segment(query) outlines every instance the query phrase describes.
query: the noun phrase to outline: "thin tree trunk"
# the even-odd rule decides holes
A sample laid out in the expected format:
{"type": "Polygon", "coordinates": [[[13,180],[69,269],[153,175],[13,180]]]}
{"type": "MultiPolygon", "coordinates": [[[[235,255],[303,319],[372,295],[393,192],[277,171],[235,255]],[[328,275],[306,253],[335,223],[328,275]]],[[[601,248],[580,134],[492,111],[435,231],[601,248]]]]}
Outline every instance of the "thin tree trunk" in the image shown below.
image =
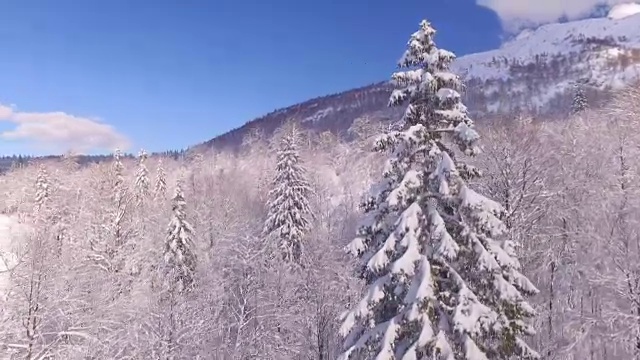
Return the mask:
{"type": "Polygon", "coordinates": [[[554,285],[556,270],[556,265],[555,261],[552,261],[550,267],[551,274],[550,276],[549,293],[548,312],[549,310],[548,317],[548,346],[547,356],[550,358],[552,354],[551,345],[554,339],[553,320],[553,307],[555,299],[555,292],[554,285]]]}

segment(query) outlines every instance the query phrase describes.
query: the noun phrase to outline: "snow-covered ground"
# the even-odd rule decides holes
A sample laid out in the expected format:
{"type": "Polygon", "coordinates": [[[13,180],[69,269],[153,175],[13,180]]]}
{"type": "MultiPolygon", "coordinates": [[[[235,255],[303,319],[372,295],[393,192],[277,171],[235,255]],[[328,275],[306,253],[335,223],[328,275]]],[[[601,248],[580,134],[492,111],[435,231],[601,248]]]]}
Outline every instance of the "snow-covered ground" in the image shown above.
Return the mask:
{"type": "Polygon", "coordinates": [[[3,301],[6,295],[6,291],[9,285],[9,279],[8,270],[12,269],[17,263],[17,256],[13,251],[20,240],[25,237],[27,228],[24,224],[20,223],[16,217],[4,215],[0,215],[0,301],[3,301]]]}

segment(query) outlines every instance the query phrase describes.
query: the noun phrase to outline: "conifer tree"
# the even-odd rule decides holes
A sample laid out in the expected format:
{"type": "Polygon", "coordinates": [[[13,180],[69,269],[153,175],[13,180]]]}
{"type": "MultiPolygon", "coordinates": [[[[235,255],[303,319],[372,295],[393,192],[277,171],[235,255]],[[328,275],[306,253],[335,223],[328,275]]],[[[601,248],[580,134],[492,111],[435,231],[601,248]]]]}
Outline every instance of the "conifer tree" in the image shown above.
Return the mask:
{"type": "Polygon", "coordinates": [[[574,85],[574,92],[571,110],[572,115],[578,114],[588,109],[588,103],[584,89],[582,85],[578,81],[574,85]]]}
{"type": "Polygon", "coordinates": [[[39,165],[38,172],[36,178],[36,182],[35,187],[36,191],[35,196],[35,206],[37,212],[43,207],[45,203],[50,197],[50,191],[51,193],[49,178],[46,169],[43,165],[39,165]]]}
{"type": "Polygon", "coordinates": [[[389,132],[378,139],[377,150],[392,153],[374,197],[363,203],[367,216],[357,236],[347,248],[360,260],[362,278],[369,284],[360,302],[351,310],[345,313],[341,333],[345,338],[345,350],[339,359],[430,359],[467,360],[534,359],[539,356],[520,338],[524,334],[532,334],[533,329],[524,321],[535,313],[523,296],[537,291],[528,279],[521,274],[512,243],[502,235],[505,229],[499,217],[503,211],[500,205],[472,190],[465,182],[476,171],[456,160],[451,142],[469,156],[477,153],[476,143],[478,136],[460,98],[461,80],[448,70],[455,54],[436,48],[433,39],[435,32],[428,21],[422,21],[419,30],[411,36],[406,52],[399,62],[400,71],[392,76],[397,87],[390,99],[390,106],[409,104],[404,115],[402,130],[389,132]]]}
{"type": "Polygon", "coordinates": [[[79,165],[77,161],[77,154],[76,154],[70,150],[63,155],[62,159],[65,169],[71,172],[76,171],[79,169],[79,165]]]}
{"type": "Polygon", "coordinates": [[[138,203],[142,202],[142,201],[148,197],[150,190],[149,172],[146,166],[146,161],[148,156],[145,150],[140,150],[138,157],[138,165],[136,173],[135,183],[136,191],[136,195],[138,203]]]}
{"type": "MultiPolygon", "coordinates": [[[[21,265],[13,268],[12,281],[16,287],[14,291],[16,298],[20,300],[23,309],[18,313],[22,327],[15,326],[16,334],[24,344],[21,350],[25,359],[31,359],[44,352],[43,349],[48,345],[45,334],[51,325],[51,315],[55,298],[50,296],[52,289],[51,275],[54,271],[58,270],[61,264],[52,263],[52,248],[50,240],[50,229],[52,224],[49,219],[50,207],[51,185],[45,166],[39,165],[34,186],[35,190],[33,214],[33,231],[30,236],[25,239],[26,251],[21,258],[21,265]]],[[[0,263],[4,259],[0,258],[0,263]]]]}
{"type": "Polygon", "coordinates": [[[282,137],[280,147],[277,154],[276,174],[272,184],[272,189],[268,195],[268,215],[264,225],[263,234],[276,238],[285,261],[301,264],[303,253],[303,239],[309,228],[309,222],[308,218],[311,214],[308,198],[311,192],[311,188],[306,178],[306,170],[302,165],[297,146],[297,133],[296,128],[292,127],[289,132],[282,137]]]}
{"type": "Polygon", "coordinates": [[[162,159],[160,158],[157,164],[155,181],[154,188],[154,197],[157,201],[157,199],[165,199],[166,195],[167,188],[166,177],[166,172],[165,172],[162,159]]]}
{"type": "Polygon", "coordinates": [[[124,166],[121,159],[122,155],[120,150],[116,149],[113,156],[112,171],[114,182],[114,189],[118,189],[122,187],[124,183],[124,166]]]}
{"type": "Polygon", "coordinates": [[[55,237],[57,241],[55,249],[51,243],[47,245],[51,245],[51,249],[61,250],[61,238],[63,230],[62,222],[56,214],[57,213],[49,204],[52,194],[52,185],[46,168],[41,164],[38,168],[35,184],[34,218],[38,231],[44,232],[47,230],[52,233],[59,232],[55,237]],[[55,231],[50,228],[56,228],[55,231]]]}
{"type": "Polygon", "coordinates": [[[121,160],[121,153],[119,149],[116,149],[114,153],[112,167],[112,196],[114,211],[112,219],[113,223],[114,247],[111,249],[112,255],[125,243],[125,235],[123,229],[123,227],[127,213],[127,202],[124,175],[124,166],[121,160]]]}
{"type": "Polygon", "coordinates": [[[164,249],[164,257],[167,275],[170,286],[180,292],[188,290],[193,284],[193,282],[197,259],[193,241],[194,231],[192,225],[187,221],[186,206],[181,181],[178,181],[172,201],[172,217],[168,226],[166,239],[164,249]]]}

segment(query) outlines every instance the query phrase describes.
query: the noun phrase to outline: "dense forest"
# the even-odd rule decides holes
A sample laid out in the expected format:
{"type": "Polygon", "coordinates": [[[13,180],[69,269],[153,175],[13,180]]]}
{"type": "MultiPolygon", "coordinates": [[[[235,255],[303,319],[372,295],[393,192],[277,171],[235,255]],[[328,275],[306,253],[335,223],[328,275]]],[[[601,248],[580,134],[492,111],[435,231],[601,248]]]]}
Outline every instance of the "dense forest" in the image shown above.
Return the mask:
{"type": "Polygon", "coordinates": [[[460,79],[446,70],[454,55],[434,46],[430,24],[425,21],[410,40],[399,71],[392,76],[398,87],[391,97],[391,106],[408,106],[400,128],[390,130],[363,117],[354,121],[348,142],[330,132],[306,132],[291,121],[268,137],[256,131],[245,138],[241,152],[216,150],[179,156],[127,157],[117,152],[107,160],[80,166],[75,156],[33,160],[0,176],[1,225],[9,236],[0,240],[0,356],[7,359],[325,359],[640,359],[640,190],[636,176],[640,171],[640,89],[633,87],[620,92],[605,108],[590,110],[577,90],[573,114],[564,121],[544,122],[521,116],[474,125],[459,98],[460,79]]]}

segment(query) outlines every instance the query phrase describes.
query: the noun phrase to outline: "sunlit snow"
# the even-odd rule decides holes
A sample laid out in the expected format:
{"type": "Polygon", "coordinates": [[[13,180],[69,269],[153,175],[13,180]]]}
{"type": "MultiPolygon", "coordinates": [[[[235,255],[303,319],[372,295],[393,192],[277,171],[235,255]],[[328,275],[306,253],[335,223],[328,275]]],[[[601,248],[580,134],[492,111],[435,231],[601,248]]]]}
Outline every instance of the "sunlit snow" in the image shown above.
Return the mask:
{"type": "Polygon", "coordinates": [[[26,229],[24,225],[19,223],[17,218],[5,215],[0,215],[0,301],[4,300],[5,292],[9,284],[9,276],[8,271],[17,265],[17,256],[13,251],[15,248],[17,240],[24,236],[26,229]]]}
{"type": "MultiPolygon", "coordinates": [[[[620,88],[640,78],[640,65],[632,62],[622,69],[610,66],[612,57],[621,53],[630,53],[631,49],[640,48],[640,10],[640,4],[628,3],[615,6],[607,17],[586,19],[573,22],[548,24],[533,30],[526,30],[497,49],[458,57],[453,65],[454,72],[461,74],[466,79],[472,78],[478,81],[487,82],[482,89],[487,96],[501,91],[492,85],[490,81],[510,81],[514,82],[512,91],[516,92],[519,85],[513,78],[511,64],[527,65],[545,57],[561,56],[571,58],[586,52],[585,58],[581,61],[571,64],[569,72],[590,78],[591,86],[602,88],[620,88]],[[592,39],[613,39],[619,45],[602,49],[585,50],[585,40],[592,39]]],[[[573,78],[567,80],[563,78],[529,97],[528,101],[536,107],[544,107],[552,99],[573,86],[573,78]]],[[[502,104],[496,101],[486,103],[488,111],[497,111],[502,104]]]]}

